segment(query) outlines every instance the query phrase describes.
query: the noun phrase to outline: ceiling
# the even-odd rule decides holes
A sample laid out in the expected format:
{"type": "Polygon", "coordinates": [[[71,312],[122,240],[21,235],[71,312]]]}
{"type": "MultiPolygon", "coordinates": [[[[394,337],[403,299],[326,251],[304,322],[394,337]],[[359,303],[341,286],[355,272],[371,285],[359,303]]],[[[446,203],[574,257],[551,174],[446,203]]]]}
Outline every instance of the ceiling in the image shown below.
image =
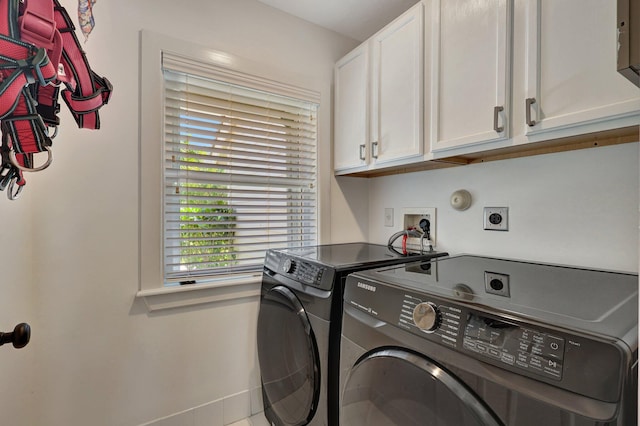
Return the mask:
{"type": "Polygon", "coordinates": [[[305,20],[359,41],[365,40],[420,0],[257,0],[263,3],[305,20]]]}

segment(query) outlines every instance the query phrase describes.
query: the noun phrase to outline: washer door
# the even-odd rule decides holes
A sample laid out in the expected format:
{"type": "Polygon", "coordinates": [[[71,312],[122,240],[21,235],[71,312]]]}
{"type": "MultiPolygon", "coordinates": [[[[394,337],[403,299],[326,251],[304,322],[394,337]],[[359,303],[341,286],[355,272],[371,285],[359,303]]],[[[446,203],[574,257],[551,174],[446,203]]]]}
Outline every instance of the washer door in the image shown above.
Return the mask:
{"type": "Polygon", "coordinates": [[[320,390],[320,361],[315,337],[311,325],[302,305],[294,293],[284,286],[275,286],[262,296],[258,320],[258,355],[261,374],[265,414],[270,420],[279,425],[306,425],[313,416],[317,407],[320,390]]]}
{"type": "Polygon", "coordinates": [[[384,426],[389,425],[418,426],[498,426],[503,425],[486,405],[460,381],[446,370],[421,355],[398,349],[378,349],[359,360],[350,372],[344,388],[341,410],[341,423],[351,426],[384,426]]]}

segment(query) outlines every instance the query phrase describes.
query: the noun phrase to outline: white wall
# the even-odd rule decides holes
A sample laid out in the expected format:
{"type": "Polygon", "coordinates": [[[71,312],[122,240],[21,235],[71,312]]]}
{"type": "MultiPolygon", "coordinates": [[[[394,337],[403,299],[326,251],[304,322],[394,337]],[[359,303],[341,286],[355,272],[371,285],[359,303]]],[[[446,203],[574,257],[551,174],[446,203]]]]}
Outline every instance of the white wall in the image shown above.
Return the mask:
{"type": "MultiPolygon", "coordinates": [[[[62,126],[54,145],[55,163],[46,171],[29,176],[25,195],[18,201],[1,200],[0,263],[1,272],[0,329],[9,332],[17,322],[28,321],[33,327],[32,341],[25,349],[0,348],[1,423],[14,426],[137,425],[252,388],[258,384],[255,343],[256,298],[149,314],[135,296],[138,286],[138,33],[141,28],[185,39],[320,81],[323,87],[320,131],[323,210],[323,242],[369,240],[384,243],[394,229],[382,226],[383,207],[396,207],[396,224],[401,206],[438,207],[438,239],[440,248],[454,252],[469,251],[629,270],[637,270],[638,146],[630,145],[374,179],[330,178],[331,98],[332,63],[358,43],[308,24],[250,0],[204,0],[188,2],[169,0],[112,0],[95,4],[96,28],[84,47],[94,70],[110,79],[115,88],[111,103],[101,111],[102,129],[96,132],[78,129],[63,105],[62,126]],[[482,205],[503,204],[510,206],[511,231],[505,234],[483,232],[480,226],[482,205]],[[456,213],[448,207],[448,195],[457,188],[469,189],[476,198],[470,211],[456,213]],[[553,223],[546,231],[538,228],[545,218],[553,223]]],[[[76,1],[61,1],[75,20],[76,1]]]]}
{"type": "MultiPolygon", "coordinates": [[[[96,26],[87,43],[82,43],[93,69],[114,83],[112,102],[101,111],[101,131],[78,130],[63,104],[62,126],[53,146],[55,161],[48,170],[29,176],[24,199],[14,202],[0,199],[0,213],[5,227],[0,233],[0,263],[3,293],[0,299],[0,325],[5,332],[21,321],[31,322],[33,329],[32,343],[20,351],[1,347],[1,423],[14,426],[137,425],[249,389],[259,384],[255,345],[255,324],[258,308],[257,298],[149,314],[135,295],[138,288],[138,37],[141,29],[185,39],[317,81],[322,88],[319,134],[321,167],[328,172],[330,157],[332,64],[357,43],[250,0],[207,0],[184,2],[169,0],[114,0],[95,3],[96,26]]],[[[329,173],[325,173],[320,191],[324,201],[325,217],[329,219],[329,173]]],[[[61,1],[75,21],[77,3],[73,0],[61,1]]],[[[328,220],[322,231],[328,236],[328,220]]]]}
{"type": "Polygon", "coordinates": [[[331,243],[360,242],[369,240],[369,203],[370,195],[369,191],[370,179],[365,178],[343,177],[337,177],[333,179],[331,190],[331,243]]]}
{"type": "MultiPolygon", "coordinates": [[[[382,177],[371,179],[369,185],[369,237],[371,242],[384,243],[402,225],[401,207],[437,207],[437,249],[452,253],[470,253],[637,272],[638,268],[638,208],[639,180],[638,143],[621,145],[484,163],[461,167],[382,177]],[[485,206],[509,207],[509,232],[483,231],[483,210],[485,206]],[[453,209],[449,203],[450,196],[456,189],[466,189],[472,194],[473,202],[469,209],[461,212],[453,209]],[[396,228],[384,227],[384,207],[394,207],[396,228]]],[[[353,240],[359,238],[354,231],[353,240]]]]}
{"type": "MultiPolygon", "coordinates": [[[[28,190],[33,186],[29,184],[18,200],[11,202],[6,197],[5,192],[0,193],[0,217],[2,221],[0,232],[0,332],[11,332],[17,323],[25,322],[37,327],[34,304],[35,290],[32,271],[33,265],[32,248],[37,243],[34,239],[32,220],[38,213],[33,211],[34,206],[28,190]]],[[[24,418],[18,424],[29,425],[34,423],[33,407],[37,404],[37,399],[33,392],[36,374],[36,353],[26,348],[15,350],[10,343],[0,347],[0,369],[1,385],[0,412],[4,413],[0,419],[3,425],[6,418],[24,418]]],[[[32,337],[37,338],[35,329],[32,337]]]]}

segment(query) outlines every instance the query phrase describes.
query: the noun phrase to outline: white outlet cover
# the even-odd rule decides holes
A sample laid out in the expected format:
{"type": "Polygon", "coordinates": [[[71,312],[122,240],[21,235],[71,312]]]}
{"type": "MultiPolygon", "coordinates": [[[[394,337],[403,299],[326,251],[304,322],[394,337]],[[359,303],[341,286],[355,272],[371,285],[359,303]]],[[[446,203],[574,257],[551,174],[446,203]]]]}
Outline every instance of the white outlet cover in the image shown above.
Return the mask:
{"type": "Polygon", "coordinates": [[[484,229],[487,230],[508,231],[508,207],[484,207],[484,229]]]}

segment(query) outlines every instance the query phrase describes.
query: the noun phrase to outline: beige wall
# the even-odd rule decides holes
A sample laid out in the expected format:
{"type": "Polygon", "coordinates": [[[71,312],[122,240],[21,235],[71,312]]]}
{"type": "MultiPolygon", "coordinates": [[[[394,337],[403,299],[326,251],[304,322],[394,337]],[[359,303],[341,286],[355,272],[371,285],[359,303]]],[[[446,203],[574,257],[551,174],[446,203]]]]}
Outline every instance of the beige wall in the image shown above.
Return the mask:
{"type": "Polygon", "coordinates": [[[395,225],[403,223],[400,217],[402,207],[436,207],[438,248],[452,253],[470,253],[634,272],[638,272],[638,208],[639,178],[638,143],[621,145],[499,161],[454,168],[376,178],[371,180],[369,196],[369,235],[371,242],[385,243],[390,235],[400,229],[384,227],[384,207],[395,207],[395,225]],[[509,206],[509,232],[484,231],[483,226],[483,210],[484,206],[491,207],[509,206]],[[461,212],[453,209],[449,202],[451,194],[458,189],[466,189],[472,194],[473,202],[469,209],[461,212]]]}
{"type": "MultiPolygon", "coordinates": [[[[134,297],[138,289],[138,110],[139,30],[144,29],[194,42],[316,81],[323,91],[319,132],[324,216],[323,233],[329,236],[330,160],[332,63],[357,43],[250,0],[214,0],[183,2],[168,0],[113,0],[95,3],[96,26],[87,43],[83,43],[93,70],[111,80],[115,88],[110,104],[101,111],[102,130],[97,131],[79,130],[63,104],[62,126],[54,144],[54,163],[48,170],[29,176],[24,198],[16,202],[0,201],[0,214],[6,224],[0,235],[0,267],[2,271],[1,326],[5,332],[23,320],[33,325],[32,343],[20,351],[2,347],[0,398],[1,423],[14,426],[137,425],[250,389],[259,384],[255,348],[255,324],[258,308],[257,298],[204,305],[149,314],[143,303],[134,297]]],[[[75,21],[77,1],[61,1],[75,21]]]]}
{"type": "MultiPolygon", "coordinates": [[[[115,88],[111,103],[101,113],[103,128],[96,132],[78,129],[63,105],[61,132],[54,143],[55,161],[49,170],[29,176],[27,188],[19,201],[0,200],[0,217],[4,218],[0,239],[1,276],[0,329],[8,331],[21,320],[33,325],[32,342],[23,350],[1,347],[1,423],[14,426],[137,425],[253,388],[259,383],[255,352],[255,323],[258,305],[257,298],[151,313],[134,297],[138,288],[138,36],[141,29],[186,39],[319,81],[323,87],[320,132],[322,242],[364,241],[385,242],[395,228],[383,227],[383,208],[394,206],[397,218],[402,207],[437,207],[439,242],[442,248],[453,252],[470,251],[637,271],[638,152],[635,144],[459,168],[371,179],[331,178],[330,165],[332,63],[358,43],[308,24],[250,0],[209,0],[178,2],[171,0],[112,0],[95,3],[96,28],[84,47],[94,70],[110,79],[115,88]],[[487,203],[510,206],[511,230],[505,234],[481,231],[481,207],[487,203]],[[474,194],[474,204],[468,212],[455,212],[447,206],[451,191],[464,187],[474,194]]],[[[63,0],[63,4],[75,18],[75,1],[63,0]]]]}

